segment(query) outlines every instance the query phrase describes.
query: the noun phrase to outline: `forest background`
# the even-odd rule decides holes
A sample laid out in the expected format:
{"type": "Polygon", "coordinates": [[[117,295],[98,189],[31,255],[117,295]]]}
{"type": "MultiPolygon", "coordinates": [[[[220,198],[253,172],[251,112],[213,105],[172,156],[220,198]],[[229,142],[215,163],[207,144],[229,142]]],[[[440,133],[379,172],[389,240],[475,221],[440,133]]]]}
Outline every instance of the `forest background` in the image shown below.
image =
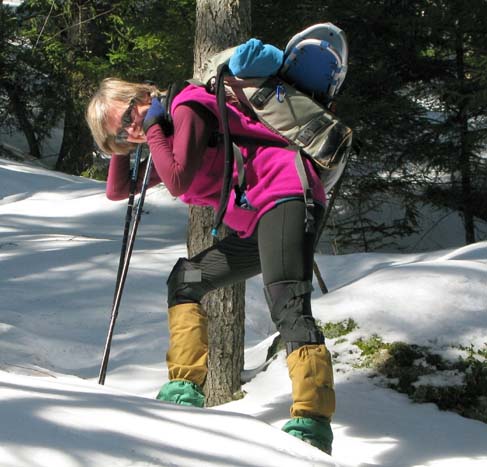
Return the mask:
{"type": "MultiPolygon", "coordinates": [[[[251,0],[252,36],[282,48],[295,33],[315,23],[331,21],[346,32],[350,47],[349,73],[337,101],[337,112],[354,131],[362,150],[352,156],[333,217],[334,248],[338,251],[367,251],[397,247],[397,239],[419,232],[421,205],[427,203],[459,213],[463,221],[466,244],[487,238],[483,221],[487,221],[487,123],[487,51],[484,40],[487,32],[487,0],[435,0],[303,0],[298,3],[288,0],[251,0]],[[375,214],[392,198],[398,208],[387,222],[375,214]]],[[[86,104],[100,81],[109,75],[135,81],[152,80],[162,88],[193,75],[195,23],[195,0],[129,0],[111,1],[79,0],[27,0],[15,8],[2,1],[0,12],[0,123],[3,132],[14,131],[24,133],[31,156],[67,173],[102,178],[100,158],[84,120],[86,104]],[[54,154],[46,150],[46,141],[60,128],[60,143],[54,154]]],[[[9,147],[0,144],[1,155],[8,156],[9,147]]]]}

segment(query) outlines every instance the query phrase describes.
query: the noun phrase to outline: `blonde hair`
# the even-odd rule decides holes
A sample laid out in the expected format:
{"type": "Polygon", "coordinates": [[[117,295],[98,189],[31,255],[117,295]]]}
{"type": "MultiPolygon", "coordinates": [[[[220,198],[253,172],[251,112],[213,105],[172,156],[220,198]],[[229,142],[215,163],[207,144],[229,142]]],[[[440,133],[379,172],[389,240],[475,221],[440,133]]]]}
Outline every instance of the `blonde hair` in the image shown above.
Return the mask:
{"type": "Polygon", "coordinates": [[[92,98],[88,105],[85,116],[92,135],[99,148],[106,154],[124,154],[133,150],[136,144],[128,142],[124,143],[116,141],[116,135],[110,134],[106,129],[113,102],[120,102],[128,106],[133,99],[139,102],[143,102],[147,97],[148,93],[152,98],[160,93],[155,86],[150,84],[128,82],[117,78],[107,78],[102,81],[98,90],[92,98]]]}

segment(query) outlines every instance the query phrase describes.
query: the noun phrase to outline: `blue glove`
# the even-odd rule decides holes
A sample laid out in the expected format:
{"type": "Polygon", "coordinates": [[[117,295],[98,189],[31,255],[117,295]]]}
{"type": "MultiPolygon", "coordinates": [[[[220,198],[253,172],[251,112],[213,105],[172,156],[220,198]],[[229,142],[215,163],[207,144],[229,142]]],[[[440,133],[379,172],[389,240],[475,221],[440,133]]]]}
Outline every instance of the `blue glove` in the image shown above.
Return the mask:
{"type": "Polygon", "coordinates": [[[280,68],[283,62],[283,51],[269,44],[263,44],[259,39],[251,39],[238,47],[230,59],[229,64],[230,71],[236,76],[243,78],[250,77],[264,77],[276,74],[280,68]]]}
{"type": "Polygon", "coordinates": [[[165,109],[163,105],[158,98],[154,97],[145,117],[143,123],[143,127],[144,133],[147,133],[148,129],[155,124],[161,123],[164,119],[165,113],[165,109]]]}

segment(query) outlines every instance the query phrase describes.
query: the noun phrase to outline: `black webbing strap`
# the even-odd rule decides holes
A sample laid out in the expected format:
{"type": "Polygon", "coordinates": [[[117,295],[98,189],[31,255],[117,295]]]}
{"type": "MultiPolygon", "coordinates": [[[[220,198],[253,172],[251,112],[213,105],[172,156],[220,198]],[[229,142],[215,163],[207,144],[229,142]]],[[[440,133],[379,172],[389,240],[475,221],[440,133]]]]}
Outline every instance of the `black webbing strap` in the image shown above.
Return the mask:
{"type": "Polygon", "coordinates": [[[161,126],[165,135],[168,136],[172,135],[173,131],[173,121],[171,113],[171,109],[174,98],[189,84],[189,81],[182,82],[178,81],[170,84],[167,89],[163,103],[165,108],[164,117],[161,123],[161,126]]]}
{"type": "MultiPolygon", "coordinates": [[[[224,78],[226,73],[229,73],[229,68],[227,64],[221,64],[218,69],[215,84],[217,101],[219,110],[221,127],[223,131],[223,137],[225,160],[222,188],[218,209],[217,209],[212,230],[212,236],[216,237],[226,211],[229,198],[232,187],[234,162],[236,161],[238,177],[238,184],[235,189],[238,198],[244,194],[246,185],[244,163],[243,157],[238,146],[232,142],[228,120],[228,111],[226,103],[226,96],[224,78]]],[[[241,199],[237,199],[238,204],[241,199]]]]}
{"type": "Polygon", "coordinates": [[[295,161],[296,168],[300,179],[303,190],[305,205],[305,233],[314,233],[315,231],[314,202],[312,191],[310,187],[306,170],[304,164],[303,159],[304,155],[301,154],[301,151],[297,151],[295,161]]]}
{"type": "Polygon", "coordinates": [[[286,354],[289,355],[295,350],[301,347],[308,345],[319,345],[325,343],[325,339],[322,333],[318,330],[315,332],[310,332],[310,336],[308,341],[298,342],[286,342],[286,354]]]}
{"type": "Polygon", "coordinates": [[[225,214],[230,193],[232,186],[234,159],[235,156],[230,133],[228,121],[228,113],[226,103],[226,96],[224,80],[225,73],[229,71],[228,64],[221,64],[218,68],[216,79],[216,94],[220,117],[220,121],[223,132],[223,136],[225,156],[225,161],[223,179],[222,190],[218,208],[216,212],[211,234],[216,237],[223,218],[225,214]]]}

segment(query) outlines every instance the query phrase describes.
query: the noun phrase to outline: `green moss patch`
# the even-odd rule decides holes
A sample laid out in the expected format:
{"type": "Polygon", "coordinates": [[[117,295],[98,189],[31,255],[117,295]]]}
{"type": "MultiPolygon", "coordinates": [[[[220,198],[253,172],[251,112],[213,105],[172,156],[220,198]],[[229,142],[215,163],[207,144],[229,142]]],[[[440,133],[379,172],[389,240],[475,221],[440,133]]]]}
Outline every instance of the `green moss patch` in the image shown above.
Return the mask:
{"type": "Polygon", "coordinates": [[[338,322],[329,322],[323,323],[317,320],[317,325],[321,330],[326,338],[333,339],[345,336],[358,328],[357,323],[353,319],[349,318],[338,322]]]}
{"type": "Polygon", "coordinates": [[[442,410],[448,410],[456,412],[466,417],[473,418],[487,423],[487,361],[484,356],[486,349],[476,349],[470,348],[466,357],[461,357],[454,361],[448,361],[439,355],[432,352],[429,348],[400,342],[386,343],[379,336],[375,335],[370,338],[357,340],[354,344],[360,348],[364,366],[372,368],[386,379],[388,387],[409,395],[412,400],[419,403],[434,403],[442,410]]]}
{"type": "MultiPolygon", "coordinates": [[[[434,403],[442,410],[453,411],[463,416],[487,423],[487,342],[482,348],[476,348],[472,345],[468,347],[454,347],[462,352],[462,356],[453,361],[446,359],[428,347],[401,342],[386,342],[377,334],[357,339],[353,343],[360,351],[359,357],[354,356],[351,365],[371,369],[382,377],[387,387],[408,395],[416,403],[434,403]]],[[[327,339],[334,339],[333,346],[347,342],[349,334],[360,328],[352,318],[340,321],[323,323],[317,320],[317,324],[327,339]]],[[[284,344],[278,335],[269,349],[267,359],[284,348],[284,344]]],[[[333,352],[334,359],[340,359],[340,354],[333,352]]],[[[351,347],[348,354],[356,354],[351,347]]]]}

